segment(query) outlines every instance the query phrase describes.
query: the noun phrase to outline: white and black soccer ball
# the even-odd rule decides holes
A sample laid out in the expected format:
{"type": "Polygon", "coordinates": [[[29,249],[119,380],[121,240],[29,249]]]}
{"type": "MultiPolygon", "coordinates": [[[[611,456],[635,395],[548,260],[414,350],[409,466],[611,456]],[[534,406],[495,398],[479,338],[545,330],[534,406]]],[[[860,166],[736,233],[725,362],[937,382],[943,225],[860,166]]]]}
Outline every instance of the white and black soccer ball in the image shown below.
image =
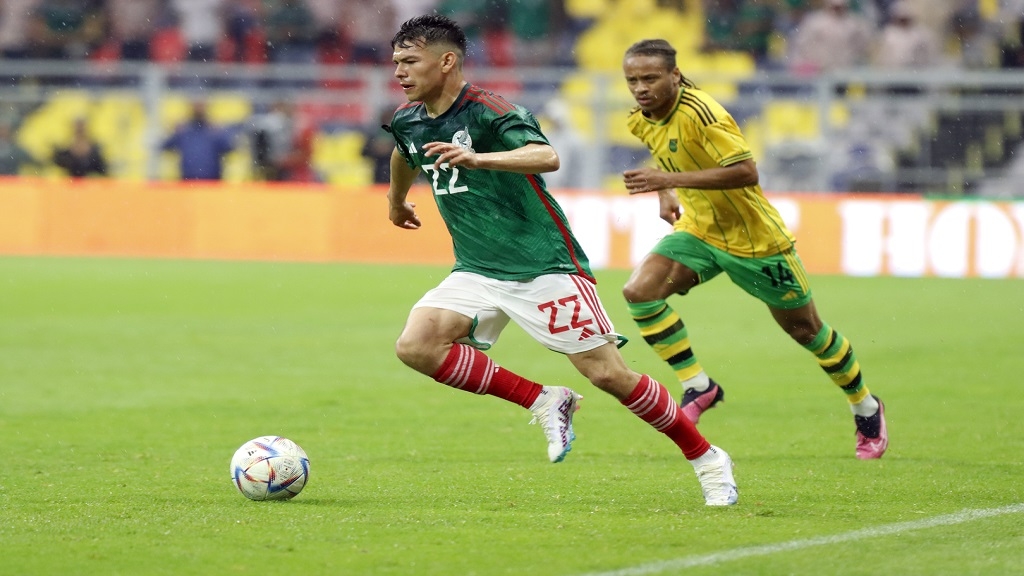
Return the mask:
{"type": "Polygon", "coordinates": [[[310,470],[309,460],[304,450],[291,440],[277,436],[262,436],[246,442],[235,453],[231,460],[230,467],[232,481],[241,494],[252,500],[287,500],[300,493],[308,481],[310,470]]]}

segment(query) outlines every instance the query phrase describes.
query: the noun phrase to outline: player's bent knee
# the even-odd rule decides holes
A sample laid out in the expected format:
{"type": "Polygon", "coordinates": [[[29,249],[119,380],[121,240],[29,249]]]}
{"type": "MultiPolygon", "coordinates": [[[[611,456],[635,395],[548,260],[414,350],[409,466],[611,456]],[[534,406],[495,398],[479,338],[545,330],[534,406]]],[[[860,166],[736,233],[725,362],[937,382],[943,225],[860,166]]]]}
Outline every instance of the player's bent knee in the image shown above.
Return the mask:
{"type": "Polygon", "coordinates": [[[632,284],[626,284],[622,290],[622,294],[626,301],[630,303],[636,303],[645,302],[658,299],[657,296],[649,294],[648,292],[639,288],[639,287],[632,284]]]}
{"type": "Polygon", "coordinates": [[[627,398],[633,390],[641,377],[628,370],[602,370],[586,375],[594,386],[604,391],[621,400],[627,398]]]}
{"type": "Polygon", "coordinates": [[[804,345],[808,344],[814,340],[821,328],[808,323],[798,323],[785,328],[790,337],[799,344],[804,345]]]}
{"type": "Polygon", "coordinates": [[[407,338],[403,335],[396,343],[395,348],[396,356],[406,365],[418,371],[429,375],[433,370],[436,360],[437,352],[433,350],[423,342],[412,338],[407,338]]]}

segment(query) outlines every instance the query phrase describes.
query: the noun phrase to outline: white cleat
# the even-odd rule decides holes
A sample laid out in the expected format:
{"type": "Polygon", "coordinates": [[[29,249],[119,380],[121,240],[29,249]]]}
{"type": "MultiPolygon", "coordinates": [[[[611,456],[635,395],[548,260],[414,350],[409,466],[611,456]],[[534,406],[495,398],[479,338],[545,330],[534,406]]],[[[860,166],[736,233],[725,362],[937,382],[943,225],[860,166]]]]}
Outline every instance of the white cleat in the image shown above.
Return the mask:
{"type": "Polygon", "coordinates": [[[712,446],[711,450],[718,454],[718,459],[714,462],[697,467],[695,471],[701,486],[707,506],[726,506],[735,505],[738,501],[738,491],[733,474],[733,462],[727,453],[722,449],[712,446]]]}
{"type": "Polygon", "coordinates": [[[571,444],[575,439],[572,423],[573,415],[579,408],[578,403],[583,397],[567,387],[545,386],[543,390],[530,409],[534,416],[530,424],[539,423],[543,430],[548,441],[548,456],[552,463],[561,462],[571,449],[571,444]]]}

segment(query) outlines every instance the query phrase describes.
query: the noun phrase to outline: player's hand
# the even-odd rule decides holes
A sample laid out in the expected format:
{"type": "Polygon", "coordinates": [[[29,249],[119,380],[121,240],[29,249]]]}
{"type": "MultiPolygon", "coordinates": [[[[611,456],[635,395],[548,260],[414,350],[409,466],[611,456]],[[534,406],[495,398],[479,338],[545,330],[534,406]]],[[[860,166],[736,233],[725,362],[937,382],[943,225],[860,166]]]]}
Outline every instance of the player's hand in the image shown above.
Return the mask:
{"type": "Polygon", "coordinates": [[[455,144],[442,142],[431,142],[423,145],[424,155],[427,157],[438,156],[434,163],[434,168],[440,170],[442,165],[446,163],[450,166],[459,166],[472,169],[478,167],[478,161],[476,153],[471,149],[460,146],[455,144]]]}
{"type": "Polygon", "coordinates": [[[670,224],[674,224],[682,215],[682,208],[677,195],[673,188],[668,190],[662,190],[658,191],[660,208],[659,212],[660,218],[670,224]]]}
{"type": "Polygon", "coordinates": [[[623,176],[625,185],[629,194],[635,194],[660,191],[661,190],[674,188],[670,180],[670,174],[661,170],[647,167],[637,169],[627,170],[623,172],[623,176]]]}
{"type": "Polygon", "coordinates": [[[408,229],[417,229],[421,227],[421,222],[414,209],[416,204],[408,202],[404,202],[400,204],[389,204],[389,217],[393,224],[401,228],[408,229]]]}

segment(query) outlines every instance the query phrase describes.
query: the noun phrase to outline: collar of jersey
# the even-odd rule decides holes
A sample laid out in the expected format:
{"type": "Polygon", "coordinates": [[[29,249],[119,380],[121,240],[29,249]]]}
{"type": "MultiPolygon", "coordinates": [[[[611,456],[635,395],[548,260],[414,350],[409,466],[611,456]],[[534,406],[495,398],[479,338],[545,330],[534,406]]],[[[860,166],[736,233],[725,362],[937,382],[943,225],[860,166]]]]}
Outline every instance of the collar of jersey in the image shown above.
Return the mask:
{"type": "Polygon", "coordinates": [[[468,81],[462,88],[459,94],[450,107],[444,112],[436,117],[430,117],[423,102],[420,102],[421,108],[420,113],[421,119],[428,122],[439,121],[452,114],[460,107],[468,90],[473,86],[468,81]]]}

